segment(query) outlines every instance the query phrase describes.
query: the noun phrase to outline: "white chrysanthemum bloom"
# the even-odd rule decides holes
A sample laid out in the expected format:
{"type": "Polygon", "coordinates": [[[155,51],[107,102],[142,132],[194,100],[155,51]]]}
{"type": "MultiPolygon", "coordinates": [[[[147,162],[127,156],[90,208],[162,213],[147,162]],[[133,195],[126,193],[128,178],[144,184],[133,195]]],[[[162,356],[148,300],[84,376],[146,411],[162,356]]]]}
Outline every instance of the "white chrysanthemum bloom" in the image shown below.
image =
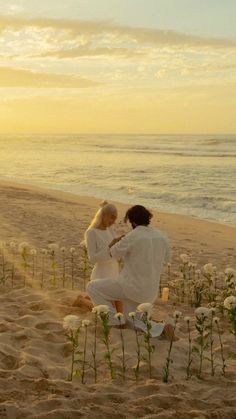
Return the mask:
{"type": "Polygon", "coordinates": [[[215,269],[215,268],[212,263],[207,263],[209,264],[205,264],[203,267],[203,270],[205,274],[213,275],[212,274],[214,273],[215,269]]]}
{"type": "Polygon", "coordinates": [[[232,268],[226,268],[224,272],[225,272],[225,275],[232,277],[236,276],[236,271],[232,268]]]}
{"type": "Polygon", "coordinates": [[[76,250],[74,247],[71,247],[69,251],[70,251],[71,254],[73,254],[77,251],[76,250]]]}
{"type": "Polygon", "coordinates": [[[236,308],[236,297],[234,296],[231,296],[227,297],[224,301],[224,307],[229,310],[236,308]]]}
{"type": "Polygon", "coordinates": [[[29,245],[28,242],[23,242],[19,244],[18,248],[19,252],[21,252],[25,251],[29,249],[29,245]]]}
{"type": "Polygon", "coordinates": [[[81,322],[78,316],[74,315],[67,315],[63,320],[63,328],[67,330],[76,331],[78,330],[81,324],[81,322]]]}
{"type": "Polygon", "coordinates": [[[82,327],[87,327],[91,324],[90,320],[85,319],[85,320],[82,321],[82,327]]]}
{"type": "Polygon", "coordinates": [[[123,313],[118,312],[114,315],[115,319],[119,320],[123,320],[124,316],[123,313]]]}
{"type": "Polygon", "coordinates": [[[219,317],[214,317],[213,319],[213,323],[218,324],[220,320],[219,317]]]}
{"type": "Polygon", "coordinates": [[[131,312],[127,315],[131,318],[135,318],[136,314],[136,312],[131,312]]]}
{"type": "Polygon", "coordinates": [[[185,322],[188,323],[190,322],[191,318],[189,316],[185,316],[184,319],[185,322]]]}
{"type": "Polygon", "coordinates": [[[61,249],[60,249],[62,253],[65,253],[66,252],[66,248],[65,247],[61,247],[61,249]]]}
{"type": "Polygon", "coordinates": [[[137,306],[137,311],[143,313],[143,314],[147,314],[148,317],[150,317],[153,305],[150,303],[142,303],[137,306]]]}
{"type": "Polygon", "coordinates": [[[185,254],[181,254],[180,257],[181,261],[185,264],[189,262],[189,256],[185,254]]]}
{"type": "Polygon", "coordinates": [[[180,318],[182,314],[183,313],[177,310],[175,311],[174,311],[173,315],[174,319],[177,319],[175,320],[179,319],[179,316],[180,318]]]}
{"type": "Polygon", "coordinates": [[[210,313],[210,312],[209,308],[205,307],[198,307],[195,311],[195,315],[199,317],[209,317],[210,313]]]}
{"type": "Polygon", "coordinates": [[[48,250],[46,249],[42,249],[41,252],[43,255],[47,255],[48,254],[48,250]]]}
{"type": "Polygon", "coordinates": [[[37,250],[36,249],[32,249],[31,248],[30,253],[32,256],[36,256],[37,252],[37,250]]]}
{"type": "Polygon", "coordinates": [[[54,243],[52,243],[48,245],[48,247],[51,251],[56,252],[57,251],[59,247],[58,244],[54,243]]]}
{"type": "Polygon", "coordinates": [[[105,305],[98,305],[94,307],[93,306],[92,312],[99,315],[104,313],[105,314],[109,313],[110,309],[109,310],[109,306],[105,305]]]}

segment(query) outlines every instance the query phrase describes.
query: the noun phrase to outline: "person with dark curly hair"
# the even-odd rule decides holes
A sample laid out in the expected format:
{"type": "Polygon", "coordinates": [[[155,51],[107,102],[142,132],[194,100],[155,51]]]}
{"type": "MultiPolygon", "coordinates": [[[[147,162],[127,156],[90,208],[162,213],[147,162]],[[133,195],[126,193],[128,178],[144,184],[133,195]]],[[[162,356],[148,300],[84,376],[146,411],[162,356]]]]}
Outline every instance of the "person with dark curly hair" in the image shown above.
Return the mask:
{"type": "MultiPolygon", "coordinates": [[[[140,314],[136,311],[137,307],[140,303],[153,303],[158,295],[161,271],[164,263],[169,262],[170,254],[169,242],[165,233],[156,228],[150,226],[152,214],[148,209],[141,205],[136,205],[128,209],[125,216],[125,222],[129,221],[132,227],[131,231],[123,237],[114,239],[107,247],[107,253],[112,258],[118,258],[122,257],[124,261],[124,266],[118,278],[100,279],[91,280],[88,284],[87,291],[94,305],[108,305],[110,312],[110,324],[113,325],[119,324],[115,317],[116,312],[112,301],[117,300],[122,301],[124,306],[124,322],[130,321],[129,312],[136,312],[135,321],[136,328],[143,328],[143,324],[140,319],[140,314]]],[[[160,335],[163,331],[165,325],[155,323],[156,336],[160,335]]]]}

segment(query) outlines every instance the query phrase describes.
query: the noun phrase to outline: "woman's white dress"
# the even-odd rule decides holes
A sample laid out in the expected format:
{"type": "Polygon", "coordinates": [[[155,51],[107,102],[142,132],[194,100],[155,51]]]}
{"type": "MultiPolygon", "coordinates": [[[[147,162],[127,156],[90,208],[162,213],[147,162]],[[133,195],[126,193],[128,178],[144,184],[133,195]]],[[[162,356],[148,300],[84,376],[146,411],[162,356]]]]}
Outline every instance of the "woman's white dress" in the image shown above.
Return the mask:
{"type": "Polygon", "coordinates": [[[107,228],[104,230],[98,229],[93,227],[88,229],[85,234],[85,241],[87,249],[90,262],[94,265],[91,275],[91,279],[115,278],[119,276],[119,264],[117,260],[108,256],[108,251],[107,253],[108,246],[117,235],[112,227],[107,228]]]}

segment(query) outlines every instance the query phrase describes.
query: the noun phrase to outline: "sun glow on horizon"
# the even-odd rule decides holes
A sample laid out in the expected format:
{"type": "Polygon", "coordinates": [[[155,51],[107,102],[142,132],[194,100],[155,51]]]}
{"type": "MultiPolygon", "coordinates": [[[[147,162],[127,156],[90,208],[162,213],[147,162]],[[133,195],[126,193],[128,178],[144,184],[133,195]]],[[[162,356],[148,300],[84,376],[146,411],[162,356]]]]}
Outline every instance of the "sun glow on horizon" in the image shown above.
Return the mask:
{"type": "MultiPolygon", "coordinates": [[[[19,133],[67,132],[96,133],[154,133],[203,133],[236,133],[235,107],[236,103],[236,40],[234,32],[229,36],[216,36],[217,30],[212,34],[187,33],[183,24],[183,31],[172,27],[168,29],[158,26],[154,26],[150,16],[143,26],[135,26],[130,16],[134,0],[127,0],[127,14],[124,7],[124,18],[131,20],[129,24],[101,18],[98,10],[99,19],[92,19],[88,14],[81,17],[79,13],[75,13],[75,2],[70,0],[72,16],[68,16],[69,5],[66,11],[53,0],[47,17],[45,0],[42,4],[42,15],[35,5],[29,11],[24,0],[16,0],[7,4],[0,1],[0,53],[1,57],[0,74],[0,132],[19,133]],[[50,16],[55,9],[55,18],[50,16]]],[[[164,7],[161,0],[154,2],[150,0],[150,8],[157,13],[158,5],[164,7]]],[[[222,7],[230,16],[230,4],[226,1],[222,7]]],[[[122,13],[114,8],[114,18],[122,13]]],[[[163,24],[168,25],[168,20],[163,13],[163,24]]],[[[216,8],[217,17],[221,10],[216,8]]],[[[192,21],[193,27],[199,22],[192,21]]],[[[94,5],[98,8],[98,3],[94,0],[94,5]]],[[[143,12],[148,7],[143,4],[143,12]]]]}

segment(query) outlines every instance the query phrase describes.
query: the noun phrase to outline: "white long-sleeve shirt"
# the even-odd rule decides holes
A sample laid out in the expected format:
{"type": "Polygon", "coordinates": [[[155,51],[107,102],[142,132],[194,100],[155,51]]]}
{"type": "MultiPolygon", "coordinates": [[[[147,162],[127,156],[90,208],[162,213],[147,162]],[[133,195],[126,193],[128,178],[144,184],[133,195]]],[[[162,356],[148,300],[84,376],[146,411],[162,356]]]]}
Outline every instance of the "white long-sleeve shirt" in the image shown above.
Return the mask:
{"type": "Polygon", "coordinates": [[[117,278],[119,274],[119,266],[118,262],[115,258],[111,258],[108,249],[109,249],[109,245],[112,241],[117,235],[115,231],[112,227],[110,227],[104,230],[93,228],[88,229],[85,234],[85,242],[87,249],[90,262],[94,265],[91,275],[91,279],[117,278]]]}
{"type": "Polygon", "coordinates": [[[164,262],[168,262],[170,259],[170,250],[168,238],[164,233],[157,229],[149,226],[137,226],[116,244],[110,248],[111,256],[115,258],[124,257],[124,266],[118,278],[122,286],[124,292],[128,299],[135,301],[139,303],[144,302],[153,302],[158,294],[161,273],[164,262]]]}

